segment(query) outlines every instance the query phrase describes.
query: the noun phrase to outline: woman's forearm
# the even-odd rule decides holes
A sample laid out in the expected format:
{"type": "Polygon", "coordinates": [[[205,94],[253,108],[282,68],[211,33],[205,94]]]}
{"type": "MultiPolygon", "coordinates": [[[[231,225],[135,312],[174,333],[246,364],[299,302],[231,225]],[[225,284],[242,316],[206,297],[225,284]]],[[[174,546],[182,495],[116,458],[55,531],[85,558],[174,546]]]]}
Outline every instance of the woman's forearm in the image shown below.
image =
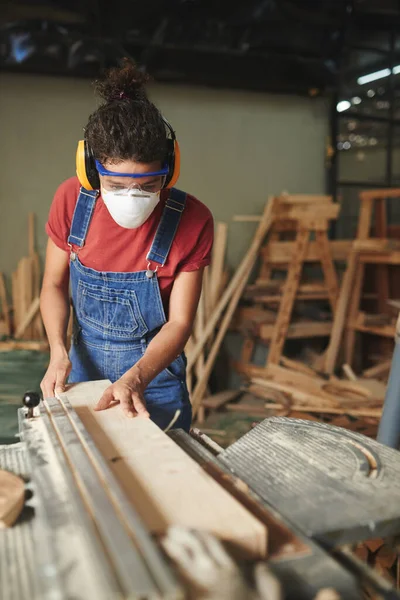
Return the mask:
{"type": "Polygon", "coordinates": [[[51,353],[66,353],[66,335],[70,311],[68,287],[64,286],[59,286],[51,284],[43,285],[40,300],[40,307],[43,321],[46,331],[50,347],[51,353]]]}
{"type": "Polygon", "coordinates": [[[123,377],[132,381],[143,389],[164,369],[172,363],[183,350],[190,335],[191,331],[191,326],[185,323],[175,321],[171,321],[166,323],[152,340],[148,346],[144,355],[123,377]]]}

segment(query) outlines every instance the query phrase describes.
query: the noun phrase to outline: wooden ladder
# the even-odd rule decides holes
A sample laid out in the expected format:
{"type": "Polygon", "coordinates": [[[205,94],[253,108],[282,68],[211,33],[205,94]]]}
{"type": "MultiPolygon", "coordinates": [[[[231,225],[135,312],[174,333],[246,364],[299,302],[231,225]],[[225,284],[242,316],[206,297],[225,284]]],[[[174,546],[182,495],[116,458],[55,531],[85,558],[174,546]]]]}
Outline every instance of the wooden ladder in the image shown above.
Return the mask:
{"type": "MultiPolygon", "coordinates": [[[[337,218],[340,208],[338,204],[333,203],[331,196],[295,195],[284,195],[277,198],[277,207],[273,227],[267,243],[262,250],[260,274],[254,285],[247,288],[245,297],[251,297],[255,303],[254,316],[259,315],[261,319],[265,306],[278,305],[279,309],[273,324],[263,326],[261,339],[269,338],[270,342],[267,364],[278,364],[281,359],[285,341],[289,337],[308,337],[329,335],[330,329],[327,323],[311,323],[310,327],[300,327],[301,324],[289,325],[296,300],[328,300],[332,310],[335,310],[339,289],[334,260],[332,243],[328,239],[327,233],[330,220],[337,218]],[[324,278],[320,281],[305,284],[301,281],[304,265],[308,262],[320,263],[324,278]],[[276,270],[287,270],[286,279],[282,283],[272,277],[276,270]]],[[[244,371],[251,362],[255,346],[254,336],[246,336],[244,342],[239,365],[244,371]]],[[[337,253],[347,253],[349,244],[337,245],[337,253]]]]}

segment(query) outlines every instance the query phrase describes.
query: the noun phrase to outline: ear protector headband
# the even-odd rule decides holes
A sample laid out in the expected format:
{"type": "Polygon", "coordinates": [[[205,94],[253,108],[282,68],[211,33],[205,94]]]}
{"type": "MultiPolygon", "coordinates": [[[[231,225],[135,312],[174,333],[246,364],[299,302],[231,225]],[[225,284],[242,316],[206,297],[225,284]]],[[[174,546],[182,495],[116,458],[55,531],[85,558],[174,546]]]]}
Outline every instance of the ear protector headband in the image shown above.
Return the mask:
{"type": "MultiPolygon", "coordinates": [[[[100,189],[100,181],[99,174],[96,167],[93,151],[85,139],[79,141],[76,154],[76,172],[80,183],[85,189],[90,190],[100,189]]],[[[163,188],[170,188],[174,186],[179,178],[180,170],[180,148],[174,132],[168,121],[162,117],[169,134],[167,141],[167,153],[165,159],[165,166],[168,167],[168,174],[163,188]]]]}

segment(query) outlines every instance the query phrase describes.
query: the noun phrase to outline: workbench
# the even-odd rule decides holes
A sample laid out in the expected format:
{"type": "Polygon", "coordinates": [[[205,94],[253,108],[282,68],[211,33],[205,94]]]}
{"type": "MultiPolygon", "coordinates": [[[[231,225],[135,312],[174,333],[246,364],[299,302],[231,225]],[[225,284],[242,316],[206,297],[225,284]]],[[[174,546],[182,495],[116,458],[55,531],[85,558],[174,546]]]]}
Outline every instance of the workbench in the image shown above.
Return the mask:
{"type": "MultiPolygon", "coordinates": [[[[195,428],[189,434],[181,430],[173,430],[163,435],[177,445],[225,490],[268,528],[268,565],[281,582],[286,600],[313,600],[320,589],[334,588],[343,600],[363,599],[362,587],[366,585],[384,598],[400,598],[390,585],[351,553],[352,544],[373,538],[397,536],[400,532],[400,453],[359,434],[319,423],[286,418],[274,417],[266,419],[225,450],[195,428]]],[[[185,587],[154,536],[149,531],[132,502],[128,501],[123,488],[75,410],[65,402],[53,398],[35,410],[19,409],[20,443],[0,447],[0,467],[22,477],[26,483],[25,508],[15,525],[0,531],[0,597],[4,600],[77,600],[121,598],[185,598],[185,587]]]]}

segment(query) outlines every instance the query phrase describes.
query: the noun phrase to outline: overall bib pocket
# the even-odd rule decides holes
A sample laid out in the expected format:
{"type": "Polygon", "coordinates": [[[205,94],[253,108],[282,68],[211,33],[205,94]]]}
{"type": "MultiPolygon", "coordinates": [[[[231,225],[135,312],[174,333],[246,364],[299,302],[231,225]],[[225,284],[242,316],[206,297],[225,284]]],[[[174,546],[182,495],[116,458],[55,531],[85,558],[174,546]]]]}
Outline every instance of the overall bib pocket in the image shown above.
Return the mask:
{"type": "Polygon", "coordinates": [[[140,311],[138,300],[134,290],[119,289],[87,283],[81,280],[78,285],[77,292],[77,316],[80,324],[100,334],[103,339],[126,341],[141,337],[147,333],[148,329],[140,311]]]}

